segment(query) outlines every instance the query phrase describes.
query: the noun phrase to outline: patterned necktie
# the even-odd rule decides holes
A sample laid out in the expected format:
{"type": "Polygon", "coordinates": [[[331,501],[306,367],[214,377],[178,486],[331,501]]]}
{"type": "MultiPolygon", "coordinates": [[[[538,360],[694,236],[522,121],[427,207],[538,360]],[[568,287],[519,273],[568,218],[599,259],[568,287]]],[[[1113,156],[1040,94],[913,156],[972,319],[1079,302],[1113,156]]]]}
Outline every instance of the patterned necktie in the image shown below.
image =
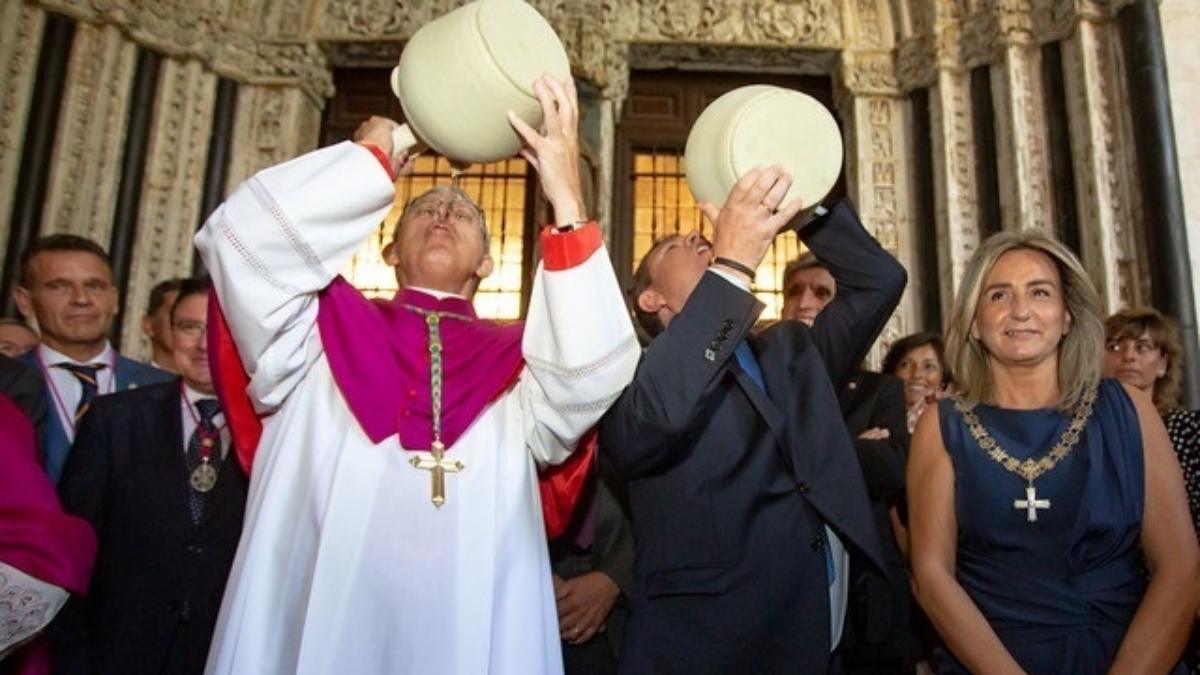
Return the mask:
{"type": "Polygon", "coordinates": [[[70,363],[59,363],[54,366],[66,370],[79,381],[82,387],[82,392],[74,413],[73,422],[76,427],[89,408],[91,403],[98,393],[98,371],[106,366],[102,364],[94,365],[82,365],[70,363]]]}
{"type": "MultiPolygon", "coordinates": [[[[209,462],[215,469],[219,466],[222,451],[219,430],[212,420],[221,412],[217,398],[205,398],[195,401],[195,407],[199,414],[197,426],[190,437],[186,452],[186,460],[189,480],[191,475],[202,462],[202,447],[204,438],[214,439],[215,444],[210,450],[209,462]]],[[[193,524],[198,524],[203,514],[207,493],[196,490],[189,485],[189,506],[193,524]]]]}

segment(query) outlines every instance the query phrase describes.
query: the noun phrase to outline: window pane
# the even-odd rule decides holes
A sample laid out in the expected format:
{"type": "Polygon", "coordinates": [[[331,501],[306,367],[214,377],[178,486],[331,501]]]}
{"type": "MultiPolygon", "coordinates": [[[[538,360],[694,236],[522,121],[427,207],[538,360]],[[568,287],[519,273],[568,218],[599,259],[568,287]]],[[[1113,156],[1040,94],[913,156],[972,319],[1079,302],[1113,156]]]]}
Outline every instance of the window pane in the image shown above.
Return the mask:
{"type": "MultiPolygon", "coordinates": [[[[711,238],[711,224],[703,217],[687,184],[682,150],[671,148],[635,149],[632,175],[634,200],[633,227],[633,269],[635,269],[654,242],[668,235],[699,230],[704,237],[711,238]]],[[[795,233],[789,232],[777,237],[756,272],[756,278],[751,290],[766,306],[760,319],[778,319],[782,308],[782,273],[788,262],[793,260],[805,250],[795,233]]]]}
{"type": "MultiPolygon", "coordinates": [[[[484,212],[490,236],[490,250],[495,269],[481,284],[473,302],[480,317],[500,319],[517,319],[520,315],[527,164],[521,157],[492,163],[472,165],[458,177],[458,186],[474,199],[484,212]]],[[[450,165],[444,157],[424,155],[417,158],[412,174],[402,177],[396,182],[393,206],[376,232],[352,258],[342,274],[369,297],[390,297],[398,288],[393,268],[383,261],[382,250],[391,241],[394,228],[406,202],[434,186],[450,184],[453,179],[450,165]]]]}

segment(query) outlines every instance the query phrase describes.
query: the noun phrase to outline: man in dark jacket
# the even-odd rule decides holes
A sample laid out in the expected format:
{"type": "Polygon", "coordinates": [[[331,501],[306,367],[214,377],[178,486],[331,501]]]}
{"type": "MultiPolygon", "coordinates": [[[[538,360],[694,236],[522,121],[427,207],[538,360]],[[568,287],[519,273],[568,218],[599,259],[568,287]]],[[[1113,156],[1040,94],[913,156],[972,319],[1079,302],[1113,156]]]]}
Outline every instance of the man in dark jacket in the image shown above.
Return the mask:
{"type": "Polygon", "coordinates": [[[132,675],[158,673],[185,674],[203,671],[226,580],[241,532],[247,480],[234,456],[227,456],[231,444],[223,416],[213,393],[205,336],[209,284],[190,280],[183,285],[171,315],[178,379],[96,399],[82,421],[58,490],[65,510],[89,520],[96,532],[100,547],[87,599],[73,598],[51,628],[53,663],[55,672],[132,675]]]}
{"type": "Polygon", "coordinates": [[[843,202],[799,228],[800,237],[829,267],[843,290],[812,328],[784,321],[753,336],[749,335],[763,306],[749,291],[753,275],[778,231],[794,219],[800,205],[779,206],[791,183],[779,168],[752,169],[736,184],[722,209],[704,208],[715,226],[712,245],[695,234],[664,239],[645,257],[636,276],[633,297],[639,322],[654,337],[632,382],[601,422],[601,446],[629,487],[637,547],[631,617],[622,651],[623,673],[828,672],[844,618],[849,576],[847,553],[863,556],[882,569],[879,540],[851,439],[841,419],[835,387],[852,372],[897,304],[906,280],[904,270],[865,232],[849,205],[843,202]]]}

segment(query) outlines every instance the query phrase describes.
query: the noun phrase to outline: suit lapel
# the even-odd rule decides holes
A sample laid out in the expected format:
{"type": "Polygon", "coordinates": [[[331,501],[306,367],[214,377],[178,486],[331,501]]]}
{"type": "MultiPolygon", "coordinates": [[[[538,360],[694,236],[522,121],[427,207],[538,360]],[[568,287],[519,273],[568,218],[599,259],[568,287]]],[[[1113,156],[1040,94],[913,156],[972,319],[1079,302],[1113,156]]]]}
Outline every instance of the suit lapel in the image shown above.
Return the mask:
{"type": "MultiPolygon", "coordinates": [[[[786,422],[781,411],[770,398],[765,390],[757,384],[754,380],[737,362],[736,358],[730,358],[730,368],[735,380],[742,389],[755,409],[763,419],[772,433],[779,448],[786,454],[785,430],[786,422]]],[[[764,380],[769,381],[770,377],[762,366],[762,362],[758,347],[757,341],[751,340],[750,345],[763,372],[764,380]]],[[[788,457],[789,467],[791,463],[788,457]]]]}

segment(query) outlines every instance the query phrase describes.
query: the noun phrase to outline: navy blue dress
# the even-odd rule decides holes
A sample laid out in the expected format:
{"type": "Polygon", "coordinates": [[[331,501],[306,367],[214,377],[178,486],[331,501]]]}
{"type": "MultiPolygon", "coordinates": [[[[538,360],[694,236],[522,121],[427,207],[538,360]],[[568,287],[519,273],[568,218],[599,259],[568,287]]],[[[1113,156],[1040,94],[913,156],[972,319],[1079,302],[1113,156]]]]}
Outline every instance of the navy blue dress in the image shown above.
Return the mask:
{"type": "MultiPolygon", "coordinates": [[[[1036,522],[1028,522],[1026,509],[1014,508],[1014,500],[1025,500],[1026,479],[1004,469],[978,446],[952,400],[939,403],[942,436],[954,467],[957,528],[957,578],[1014,658],[1028,674],[1104,674],[1109,668],[1146,589],[1139,542],[1144,500],[1143,446],[1136,410],[1119,382],[1106,378],[1100,384],[1092,415],[1074,451],[1034,482],[1037,499],[1050,499],[1050,508],[1038,510],[1036,522]]],[[[1000,446],[1017,459],[1043,456],[1061,437],[1072,417],[1055,409],[1009,410],[980,404],[974,412],[1000,446]]],[[[967,672],[948,652],[938,657],[939,673],[967,672]]]]}

